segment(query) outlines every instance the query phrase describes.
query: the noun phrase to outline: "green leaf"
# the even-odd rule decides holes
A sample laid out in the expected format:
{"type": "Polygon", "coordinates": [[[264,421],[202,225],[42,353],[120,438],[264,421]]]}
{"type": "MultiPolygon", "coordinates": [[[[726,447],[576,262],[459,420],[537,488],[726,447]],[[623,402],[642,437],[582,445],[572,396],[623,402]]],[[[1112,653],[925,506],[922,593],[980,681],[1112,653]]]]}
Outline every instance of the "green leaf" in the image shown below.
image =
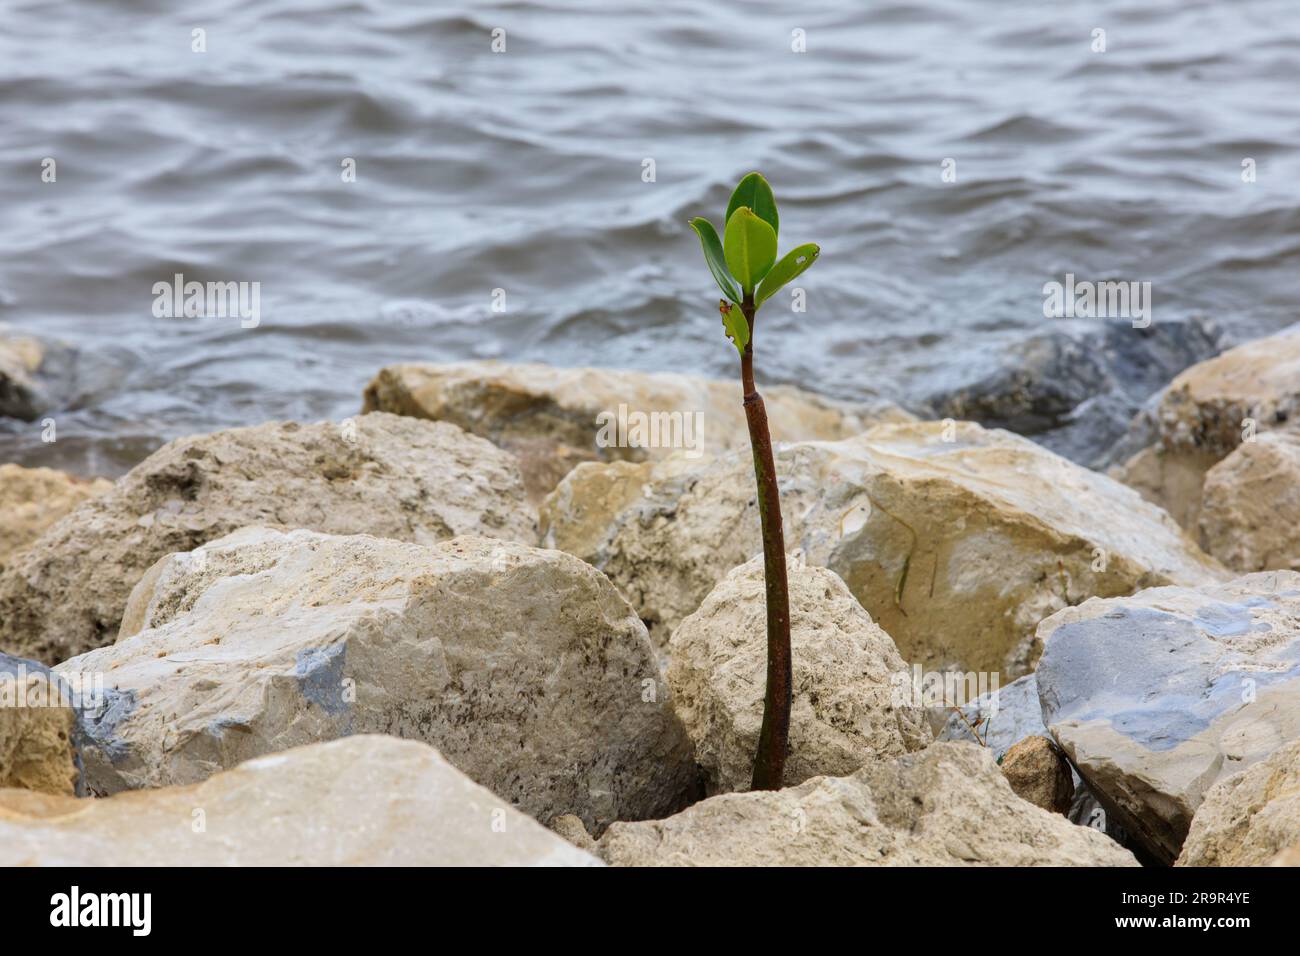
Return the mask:
{"type": "Polygon", "coordinates": [[[817,244],[809,243],[797,247],[789,252],[776,263],[763,279],[755,294],[755,306],[760,305],[788,283],[803,273],[818,257],[820,250],[817,244]]]}
{"type": "Polygon", "coordinates": [[[775,235],[779,233],[779,219],[776,202],[771,187],[762,175],[756,172],[751,172],[742,179],[733,192],[727,210],[724,224],[730,221],[735,211],[742,207],[748,207],[761,219],[770,224],[775,235]]]}
{"type": "Polygon", "coordinates": [[[769,271],[775,261],[777,245],[776,233],[768,223],[759,217],[749,207],[741,207],[731,216],[726,225],[723,243],[726,263],[731,274],[740,284],[744,293],[750,293],[769,271]]]}
{"type": "Polygon", "coordinates": [[[688,222],[700,238],[706,262],[721,291],[733,302],[740,303],[742,297],[736,287],[735,283],[727,269],[722,244],[712,224],[706,219],[698,217],[688,222]]]}
{"type": "Polygon", "coordinates": [[[739,352],[743,353],[750,337],[749,326],[740,306],[720,300],[719,305],[719,310],[727,337],[733,342],[739,352]]]}

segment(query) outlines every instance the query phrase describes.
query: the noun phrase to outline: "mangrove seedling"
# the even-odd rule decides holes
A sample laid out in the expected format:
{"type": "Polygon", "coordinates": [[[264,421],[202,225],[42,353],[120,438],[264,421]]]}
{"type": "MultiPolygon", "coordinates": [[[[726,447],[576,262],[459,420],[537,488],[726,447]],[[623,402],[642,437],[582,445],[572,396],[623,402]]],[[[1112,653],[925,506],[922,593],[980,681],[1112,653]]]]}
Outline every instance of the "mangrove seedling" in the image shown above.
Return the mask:
{"type": "Polygon", "coordinates": [[[788,746],[792,685],[788,586],[778,484],[766,409],[755,385],[753,365],[756,314],[765,301],[807,269],[820,253],[817,244],[803,244],[777,259],[779,220],[776,202],[770,185],[758,172],[747,174],[735,188],[726,211],[722,240],[709,220],[697,217],[689,222],[702,243],[705,261],[724,297],[719,304],[724,332],[739,352],[743,399],[754,463],[763,547],[767,626],[767,669],[763,716],[751,783],[752,790],[773,790],[781,788],[788,746]]]}

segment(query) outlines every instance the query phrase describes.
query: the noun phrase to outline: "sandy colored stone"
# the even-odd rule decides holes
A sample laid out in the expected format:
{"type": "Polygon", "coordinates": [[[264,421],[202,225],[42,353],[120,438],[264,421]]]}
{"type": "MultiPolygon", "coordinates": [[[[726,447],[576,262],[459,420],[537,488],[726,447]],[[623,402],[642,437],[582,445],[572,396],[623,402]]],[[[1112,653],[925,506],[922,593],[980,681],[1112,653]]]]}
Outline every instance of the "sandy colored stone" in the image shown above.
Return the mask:
{"type": "Polygon", "coordinates": [[[1153,588],[1128,597],[1092,600],[1057,613],[1039,625],[1044,649],[1036,674],[1044,722],[1081,776],[1112,817],[1159,862],[1172,863],[1178,855],[1196,811],[1214,784],[1272,755],[1288,742],[1300,738],[1300,572],[1276,571],[1247,575],[1226,584],[1198,589],[1174,587],[1153,588]]]}
{"type": "Polygon", "coordinates": [[[1280,569],[1300,570],[1300,433],[1270,432],[1257,435],[1253,441],[1244,442],[1205,474],[1199,518],[1200,540],[1208,551],[1234,570],[1246,572],[1280,569]]]}
{"type": "Polygon", "coordinates": [[[26,468],[13,464],[2,464],[0,468],[0,569],[13,558],[18,551],[30,544],[49,527],[87,499],[103,494],[112,488],[112,483],[104,479],[84,480],[50,468],[26,468]]]}
{"type": "MultiPolygon", "coordinates": [[[[833,571],[804,565],[795,554],[788,558],[793,685],[789,750],[784,779],[787,787],[816,776],[844,776],[874,757],[894,756],[925,747],[932,740],[922,707],[897,691],[907,687],[907,671],[890,636],[877,626],[833,571]]],[[[733,569],[672,635],[668,678],[677,710],[693,740],[709,794],[748,790],[761,726],[766,680],[766,609],[762,557],[733,569]]]]}
{"type": "Polygon", "coordinates": [[[1300,840],[1300,739],[1279,749],[1269,757],[1218,783],[1209,790],[1193,818],[1190,831],[1177,861],[1179,866],[1252,866],[1268,863],[1300,840]]]}
{"type": "Polygon", "coordinates": [[[44,533],[0,573],[0,649],[51,664],[115,640],[129,594],[146,570],[165,554],[189,551],[246,525],[259,524],[343,534],[364,533],[427,544],[468,532],[509,540],[535,542],[534,519],[513,457],[452,425],[376,413],[338,423],[299,424],[278,422],[179,439],[160,449],[118,481],[109,492],[85,502],[44,533]]]}
{"type": "MultiPolygon", "coordinates": [[[[530,495],[539,502],[578,462],[598,460],[642,460],[667,456],[675,447],[661,439],[660,444],[623,447],[599,444],[602,412],[617,416],[621,405],[631,413],[681,415],[679,447],[705,456],[747,444],[748,436],[739,383],[676,373],[586,368],[558,368],[540,364],[473,361],[447,364],[404,364],[383,368],[365,390],[363,409],[449,421],[518,454],[530,495]],[[698,421],[701,427],[688,436],[684,425],[698,421]]],[[[834,439],[848,437],[879,421],[907,421],[914,417],[883,399],[857,404],[834,400],[791,386],[766,386],[762,390],[775,440],[834,439]]]]}
{"type": "Polygon", "coordinates": [[[593,866],[600,861],[567,843],[462,774],[430,746],[385,736],[364,735],[298,748],[253,759],[192,786],[127,793],[104,799],[59,798],[0,789],[0,866],[593,866]]]}
{"type": "MultiPolygon", "coordinates": [[[[1046,615],[1093,595],[1124,594],[1159,583],[1207,584],[1227,575],[1164,514],[1129,488],[1067,461],[1024,438],[966,423],[880,424],[851,440],[786,444],[776,454],[788,550],[802,549],[809,564],[835,570],[881,628],[893,637],[904,660],[930,671],[999,672],[1004,683],[1028,671],[1035,660],[1034,628],[1046,615]]],[[[638,610],[660,644],[729,571],[762,551],[751,457],[746,450],[701,464],[674,457],[662,462],[580,464],[542,505],[543,544],[581,556],[609,575],[638,610]]]]}
{"type": "Polygon", "coordinates": [[[1055,813],[1068,814],[1073,801],[1075,788],[1069,764],[1050,739],[1043,736],[1030,736],[1016,743],[1003,754],[1000,766],[1013,791],[1023,799],[1041,808],[1055,813]]]}
{"type": "Polygon", "coordinates": [[[384,733],[428,742],[471,778],[544,823],[560,813],[575,813],[596,831],[613,819],[639,819],[674,812],[694,793],[698,777],[689,740],[675,713],[642,624],[606,577],[572,556],[472,535],[428,546],[378,538],[250,528],[167,560],[146,598],[138,594],[143,630],[112,645],[62,663],[57,672],[106,674],[110,704],[88,727],[92,740],[83,750],[88,785],[97,793],[192,783],[260,754],[357,733],[384,733]]]}
{"type": "Polygon", "coordinates": [[[1249,342],[1182,371],[1164,391],[1154,412],[1155,443],[1137,454],[1116,471],[1118,477],[1141,492],[1147,499],[1165,508],[1184,527],[1195,532],[1201,517],[1202,484],[1207,471],[1235,450],[1252,431],[1257,435],[1293,428],[1300,413],[1300,323],[1274,335],[1249,342]]]}
{"type": "Polygon", "coordinates": [[[77,749],[77,714],[69,688],[40,664],[0,653],[0,788],[19,788],[55,794],[74,795],[78,790],[81,772],[77,749]]]}
{"type": "Polygon", "coordinates": [[[1298,842],[1287,849],[1279,853],[1268,861],[1266,865],[1271,866],[1300,867],[1300,842],[1298,842]]]}
{"type": "Polygon", "coordinates": [[[571,814],[564,814],[553,819],[549,826],[552,831],[574,846],[586,852],[594,854],[597,852],[597,845],[580,818],[571,814]]]}
{"type": "Polygon", "coordinates": [[[617,866],[1135,866],[1135,858],[1104,835],[1034,806],[1015,795],[988,750],[966,742],[937,743],[916,753],[870,762],[848,777],[818,777],[784,790],[725,794],[704,800],[665,820],[613,824],[598,843],[601,857],[617,866]]]}

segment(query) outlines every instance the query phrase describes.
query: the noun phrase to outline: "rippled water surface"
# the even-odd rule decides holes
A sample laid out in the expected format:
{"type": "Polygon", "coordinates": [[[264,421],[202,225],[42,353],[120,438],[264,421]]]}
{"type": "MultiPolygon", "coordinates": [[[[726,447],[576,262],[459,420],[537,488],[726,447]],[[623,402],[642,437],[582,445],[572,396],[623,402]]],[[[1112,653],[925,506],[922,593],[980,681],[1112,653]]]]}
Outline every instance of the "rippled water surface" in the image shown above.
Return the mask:
{"type": "Polygon", "coordinates": [[[1300,6],[1290,2],[924,0],[905,3],[698,0],[480,3],[97,0],[0,3],[0,322],[69,340],[110,369],[57,417],[60,441],[43,446],[38,423],[0,422],[0,459],[55,462],[78,470],[117,473],[166,437],[236,424],[352,414],[368,376],[391,361],[487,357],[734,374],[713,306],[717,297],[685,220],[696,213],[719,219],[732,183],[752,167],[765,171],[782,201],[782,245],[819,240],[824,255],[804,279],[806,314],[778,301],[761,316],[759,367],[766,376],[849,397],[875,391],[912,403],[967,379],[1044,325],[1042,283],[1066,274],[1153,282],[1155,322],[1207,316],[1241,339],[1294,322],[1300,250],[1297,66],[1300,6]],[[261,321],[154,318],[152,284],[180,272],[188,279],[261,282],[261,321]],[[57,183],[41,183],[42,158],[57,159],[57,183]],[[206,30],[207,53],[191,52],[192,29],[206,30]],[[943,159],[956,160],[957,182],[941,181],[943,159]],[[493,29],[505,29],[506,53],[491,52],[493,29]],[[790,51],[794,29],[805,30],[807,53],[790,51]],[[343,159],[356,160],[356,183],[341,179],[343,159]],[[1245,158],[1256,161],[1257,182],[1241,181],[1245,158]],[[505,313],[493,312],[492,289],[505,289],[505,313]],[[1093,52],[1093,30],[1106,30],[1106,52],[1093,52]],[[645,159],[654,159],[656,182],[642,181],[645,159]]]}

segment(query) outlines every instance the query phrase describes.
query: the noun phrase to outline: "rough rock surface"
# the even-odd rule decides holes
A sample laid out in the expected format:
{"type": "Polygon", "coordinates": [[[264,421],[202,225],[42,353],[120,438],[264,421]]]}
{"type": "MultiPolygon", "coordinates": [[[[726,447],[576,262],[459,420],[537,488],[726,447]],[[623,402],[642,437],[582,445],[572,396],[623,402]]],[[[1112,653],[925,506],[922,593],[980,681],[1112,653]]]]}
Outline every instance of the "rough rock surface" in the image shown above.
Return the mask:
{"type": "Polygon", "coordinates": [[[1210,790],[1193,818],[1190,831],[1177,862],[1181,866],[1253,866],[1267,863],[1300,840],[1300,739],[1278,750],[1273,755],[1218,783],[1210,790]]]}
{"type": "Polygon", "coordinates": [[[0,468],[0,569],[20,550],[30,544],[50,526],[87,499],[103,494],[112,488],[112,483],[104,479],[84,480],[50,468],[26,468],[13,464],[2,464],[0,468]]]}
{"type": "MultiPolygon", "coordinates": [[[[932,739],[922,706],[907,699],[895,701],[900,676],[906,683],[906,669],[891,638],[874,623],[834,571],[804,565],[793,554],[787,561],[789,587],[793,682],[789,756],[784,779],[788,787],[815,776],[847,776],[871,758],[893,756],[925,747],[932,739]]],[[[668,678],[677,710],[693,740],[709,794],[748,790],[761,726],[766,679],[766,609],[762,557],[732,570],[672,635],[668,678]]]]}
{"type": "Polygon", "coordinates": [[[1272,432],[1257,435],[1253,441],[1244,442],[1205,474],[1199,522],[1202,547],[1232,569],[1243,572],[1283,569],[1300,570],[1300,433],[1272,432]]]}
{"type": "Polygon", "coordinates": [[[568,844],[455,769],[433,749],[422,744],[377,735],[351,737],[256,758],[193,786],[128,793],[97,800],[52,797],[13,790],[0,790],[0,866],[450,866],[535,866],[600,865],[598,860],[568,844]]]}
{"type": "Polygon", "coordinates": [[[1035,735],[1021,740],[1008,749],[1002,758],[1000,766],[1015,793],[1030,803],[1055,813],[1068,814],[1073,802],[1075,788],[1070,765],[1048,737],[1035,735]]]}
{"type": "Polygon", "coordinates": [[[1109,451],[1122,436],[1142,403],[1182,370],[1219,352],[1222,337],[1214,323],[1192,318],[1186,321],[1161,321],[1136,330],[1130,321],[1087,321],[1072,328],[1055,328],[1017,343],[998,358],[996,368],[973,366],[974,380],[930,398],[936,416],[975,421],[987,427],[1000,427],[1034,437],[1038,442],[1069,459],[1094,468],[1110,464],[1109,451]]]}
{"type": "MultiPolygon", "coordinates": [[[[476,361],[446,364],[406,364],[383,368],[365,390],[363,408],[451,422],[518,454],[530,493],[537,502],[578,462],[598,460],[640,460],[663,457],[675,449],[667,439],[628,448],[599,442],[603,413],[617,417],[621,405],[631,414],[683,415],[672,434],[684,436],[677,446],[710,455],[747,444],[748,434],[738,383],[682,374],[476,361]],[[701,425],[686,441],[686,425],[701,425]]],[[[791,386],[766,386],[762,389],[774,440],[836,439],[850,436],[879,421],[909,421],[913,416],[884,400],[858,404],[840,402],[791,386]]]]}
{"type": "Polygon", "coordinates": [[[1294,428],[1300,413],[1300,323],[1275,335],[1243,344],[1182,372],[1165,389],[1151,417],[1155,444],[1131,457],[1115,474],[1146,497],[1165,508],[1184,528],[1195,530],[1200,519],[1202,482],[1207,471],[1238,447],[1249,432],[1246,421],[1253,421],[1255,435],[1294,428]]]}
{"type": "Polygon", "coordinates": [[[607,579],[572,556],[470,535],[429,547],[376,538],[250,528],[207,545],[201,552],[174,555],[157,574],[141,615],[145,629],[113,645],[67,661],[57,671],[107,674],[111,704],[91,727],[92,741],[84,751],[88,785],[96,792],[192,783],[256,755],[355,733],[386,733],[428,742],[470,777],[544,823],[560,813],[574,813],[596,830],[614,819],[637,819],[673,812],[691,795],[699,779],[687,737],[660,676],[644,627],[607,579]]]}
{"type": "Polygon", "coordinates": [[[80,506],[43,534],[0,574],[0,649],[51,664],[114,641],[130,590],[152,564],[168,553],[188,551],[246,525],[261,524],[345,534],[366,533],[427,544],[467,532],[510,540],[535,542],[533,521],[516,464],[509,454],[451,425],[388,415],[372,415],[339,423],[273,423],[179,439],[158,450],[117,482],[111,491],[80,506]]]}
{"type": "MultiPolygon", "coordinates": [[[[1227,572],[1196,548],[1168,516],[1119,483],[1070,463],[1023,438],[968,423],[879,424],[853,440],[789,444],[776,452],[788,549],[802,548],[810,564],[835,570],[882,628],[893,637],[905,661],[921,664],[926,670],[998,671],[1007,679],[1028,672],[1034,660],[1033,630],[1042,617],[1091,595],[1126,594],[1144,586],[1168,583],[1201,584],[1224,578],[1227,572]]],[[[563,480],[542,508],[543,541],[588,560],[613,579],[662,643],[729,570],[762,551],[750,454],[734,453],[712,462],[604,463],[582,464],[563,480]]]]}
{"type": "Polygon", "coordinates": [[[580,818],[571,814],[564,814],[555,818],[550,822],[549,826],[552,831],[574,846],[589,853],[595,854],[597,850],[597,845],[580,818]]]}
{"type": "Polygon", "coordinates": [[[821,866],[854,865],[994,866],[1137,865],[1132,855],[1102,834],[1022,801],[1012,791],[988,750],[968,743],[936,743],[920,752],[868,763],[849,777],[818,777],[786,790],[723,794],[705,800],[666,820],[612,824],[599,842],[599,853],[608,863],[626,866],[821,866]]]}
{"type": "Polygon", "coordinates": [[[1279,571],[1244,576],[1228,584],[1197,590],[1174,587],[1154,588],[1126,598],[1096,599],[1058,613],[1040,624],[1039,635],[1046,645],[1036,673],[1044,719],[1055,739],[1110,814],[1159,861],[1170,864],[1178,855],[1195,812],[1214,783],[1274,753],[1286,742],[1300,738],[1300,573],[1279,571]]]}
{"type": "Polygon", "coordinates": [[[77,702],[63,682],[38,663],[0,654],[0,788],[19,788],[56,794],[74,795],[79,791],[81,768],[78,752],[78,723],[77,702]]]}
{"type": "Polygon", "coordinates": [[[1288,848],[1282,851],[1268,861],[1266,865],[1271,866],[1300,867],[1300,842],[1297,842],[1288,848]]]}

